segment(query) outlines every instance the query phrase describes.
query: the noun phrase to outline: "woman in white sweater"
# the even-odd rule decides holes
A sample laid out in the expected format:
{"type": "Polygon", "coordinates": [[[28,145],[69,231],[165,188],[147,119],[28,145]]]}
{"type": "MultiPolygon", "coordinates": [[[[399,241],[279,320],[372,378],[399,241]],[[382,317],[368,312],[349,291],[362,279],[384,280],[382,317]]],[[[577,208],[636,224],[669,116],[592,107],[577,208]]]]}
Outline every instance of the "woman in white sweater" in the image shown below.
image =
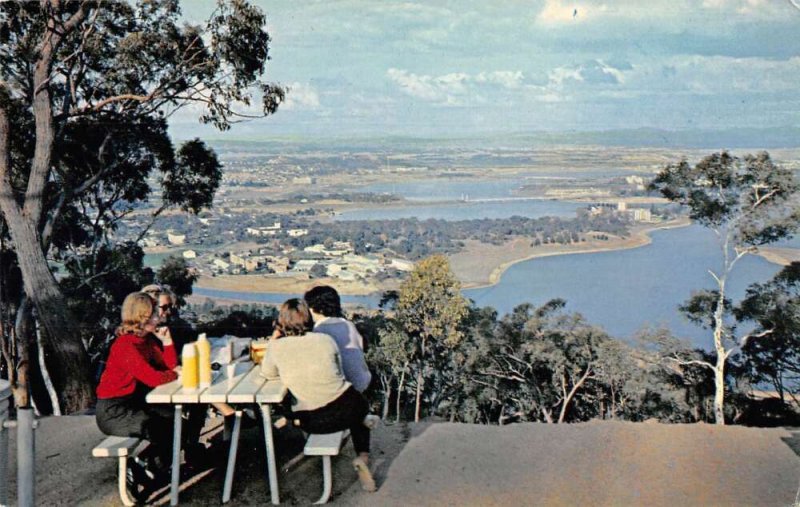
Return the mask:
{"type": "Polygon", "coordinates": [[[370,442],[370,429],[363,423],[369,411],[368,404],[364,398],[344,377],[340,352],[336,342],[327,334],[311,332],[313,325],[308,307],[302,300],[293,298],[286,301],[280,308],[275,335],[270,341],[261,365],[261,374],[268,379],[279,378],[289,390],[294,398],[292,417],[296,426],[308,433],[323,434],[349,429],[357,456],[353,462],[364,490],[375,491],[375,484],[368,467],[370,442]]]}

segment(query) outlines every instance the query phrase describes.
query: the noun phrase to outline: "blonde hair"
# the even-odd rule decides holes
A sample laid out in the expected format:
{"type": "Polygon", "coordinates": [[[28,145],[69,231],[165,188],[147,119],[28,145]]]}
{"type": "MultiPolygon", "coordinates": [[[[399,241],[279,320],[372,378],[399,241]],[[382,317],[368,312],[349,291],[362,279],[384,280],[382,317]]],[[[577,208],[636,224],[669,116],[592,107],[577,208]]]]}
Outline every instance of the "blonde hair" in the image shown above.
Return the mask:
{"type": "Polygon", "coordinates": [[[125,334],[142,334],[145,325],[155,310],[152,297],[147,294],[142,292],[136,292],[128,295],[123,302],[121,310],[121,324],[116,331],[117,336],[125,334]]]}

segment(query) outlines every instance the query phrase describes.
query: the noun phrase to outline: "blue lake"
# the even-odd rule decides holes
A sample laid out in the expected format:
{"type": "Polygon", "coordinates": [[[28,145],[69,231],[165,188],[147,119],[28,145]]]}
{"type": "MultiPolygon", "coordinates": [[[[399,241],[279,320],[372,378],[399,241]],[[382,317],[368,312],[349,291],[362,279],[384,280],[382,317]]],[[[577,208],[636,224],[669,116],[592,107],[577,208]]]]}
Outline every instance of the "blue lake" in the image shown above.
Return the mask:
{"type": "MultiPolygon", "coordinates": [[[[668,327],[676,335],[690,339],[694,344],[708,346],[709,333],[688,322],[678,313],[678,306],[688,299],[694,290],[713,289],[716,285],[708,270],[718,271],[722,258],[712,233],[698,226],[656,231],[651,236],[654,242],[638,249],[540,258],[516,264],[506,271],[496,286],[465,291],[465,295],[474,300],[478,306],[492,306],[502,314],[510,311],[522,301],[540,304],[556,297],[567,300],[566,310],[580,312],[592,323],[601,326],[616,337],[629,338],[645,325],[668,327]]],[[[757,256],[746,256],[737,263],[728,283],[728,293],[735,300],[741,298],[750,283],[768,280],[781,268],[757,256]]]]}
{"type": "MultiPolygon", "coordinates": [[[[721,256],[712,233],[698,226],[653,232],[651,244],[637,249],[540,258],[519,263],[509,268],[495,286],[464,291],[479,306],[492,306],[503,315],[521,303],[541,304],[553,298],[566,299],[568,311],[581,312],[591,323],[604,327],[612,336],[628,339],[645,325],[668,327],[675,334],[706,348],[710,346],[710,334],[685,320],[678,312],[678,306],[688,299],[693,291],[716,286],[707,269],[719,268],[721,256]]],[[[349,212],[337,218],[342,220],[399,218],[403,217],[436,218],[455,220],[519,216],[573,216],[579,204],[545,200],[474,202],[480,199],[512,198],[514,189],[531,180],[523,178],[490,182],[415,182],[371,186],[360,190],[398,193],[406,198],[429,201],[458,199],[465,194],[475,200],[459,203],[426,204],[419,207],[388,207],[349,212]]],[[[781,268],[756,256],[747,256],[738,263],[729,282],[729,294],[736,302],[750,283],[767,281],[781,268]]],[[[283,294],[229,292],[195,288],[198,295],[274,304],[279,304],[291,296],[283,294]]],[[[369,307],[377,306],[380,296],[344,297],[344,302],[369,307]]],[[[800,248],[800,238],[780,244],[800,248]]]]}
{"type": "MultiPolygon", "coordinates": [[[[485,288],[465,290],[464,294],[480,306],[492,306],[502,314],[525,302],[538,305],[556,297],[567,300],[567,310],[581,313],[592,323],[602,327],[616,338],[629,338],[645,325],[665,326],[677,335],[688,339],[698,346],[709,347],[709,333],[686,321],[678,312],[678,307],[696,290],[715,287],[707,269],[719,266],[719,254],[710,232],[698,226],[656,231],[652,235],[653,243],[636,249],[607,252],[546,257],[518,263],[507,270],[498,284],[485,288]]],[[[729,281],[729,293],[735,300],[741,298],[748,284],[770,278],[781,268],[756,256],[747,256],[737,264],[729,281]]],[[[195,294],[212,297],[229,298],[255,302],[278,304],[293,296],[282,294],[233,292],[195,288],[195,294]]],[[[345,302],[374,308],[380,300],[378,296],[351,297],[343,298],[345,302]]]]}

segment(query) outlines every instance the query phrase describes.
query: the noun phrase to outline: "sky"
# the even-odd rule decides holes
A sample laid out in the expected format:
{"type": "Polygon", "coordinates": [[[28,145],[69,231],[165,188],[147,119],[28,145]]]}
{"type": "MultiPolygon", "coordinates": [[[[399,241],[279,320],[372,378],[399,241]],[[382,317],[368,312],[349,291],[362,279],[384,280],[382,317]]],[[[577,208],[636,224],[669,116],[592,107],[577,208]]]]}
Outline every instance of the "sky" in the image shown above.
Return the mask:
{"type": "MultiPolygon", "coordinates": [[[[800,127],[800,0],[508,0],[491,2],[484,0],[254,0],[267,16],[267,29],[272,38],[270,59],[264,78],[291,88],[286,102],[274,116],[234,126],[231,131],[216,135],[210,127],[199,126],[189,110],[173,118],[172,129],[177,137],[202,134],[224,139],[277,136],[358,137],[381,136],[450,137],[535,132],[589,131],[649,128],[671,130],[800,127]]],[[[183,2],[183,16],[194,23],[204,20],[214,7],[211,0],[183,2]]]]}

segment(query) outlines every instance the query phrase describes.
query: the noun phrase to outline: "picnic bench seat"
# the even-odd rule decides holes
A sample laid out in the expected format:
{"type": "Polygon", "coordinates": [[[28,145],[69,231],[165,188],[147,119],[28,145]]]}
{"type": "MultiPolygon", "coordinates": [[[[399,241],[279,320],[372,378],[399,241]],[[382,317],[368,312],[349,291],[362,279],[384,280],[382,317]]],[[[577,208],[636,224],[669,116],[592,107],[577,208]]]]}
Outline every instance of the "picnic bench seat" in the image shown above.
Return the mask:
{"type": "Polygon", "coordinates": [[[92,450],[93,457],[114,457],[118,458],[118,488],[121,501],[126,506],[132,506],[136,503],[129,497],[126,486],[127,464],[128,456],[132,455],[133,450],[138,446],[141,441],[139,438],[129,437],[109,436],[92,450]]]}
{"type": "Polygon", "coordinates": [[[349,436],[349,429],[328,434],[310,434],[304,448],[304,454],[307,456],[319,456],[322,458],[323,472],[323,491],[322,496],[314,504],[323,504],[327,502],[330,496],[332,489],[332,480],[331,457],[338,455],[343,444],[349,436]]]}

